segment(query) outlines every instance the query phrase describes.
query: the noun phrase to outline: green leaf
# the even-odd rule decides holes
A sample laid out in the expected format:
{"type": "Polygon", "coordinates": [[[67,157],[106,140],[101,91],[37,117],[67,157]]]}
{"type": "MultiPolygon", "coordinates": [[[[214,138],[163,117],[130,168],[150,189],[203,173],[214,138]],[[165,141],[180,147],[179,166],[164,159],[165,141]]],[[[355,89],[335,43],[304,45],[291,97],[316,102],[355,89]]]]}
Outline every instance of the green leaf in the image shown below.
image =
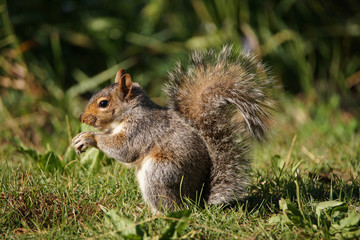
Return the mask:
{"type": "Polygon", "coordinates": [[[185,228],[188,223],[190,219],[189,216],[191,215],[191,211],[189,210],[183,210],[185,211],[174,212],[168,213],[167,217],[175,219],[179,219],[178,221],[176,220],[169,220],[167,221],[171,221],[170,225],[162,231],[162,232],[160,240],[171,239],[178,239],[181,235],[181,231],[185,228]]]}
{"type": "Polygon", "coordinates": [[[104,157],[104,155],[101,151],[96,148],[92,148],[88,150],[80,157],[80,163],[83,167],[83,168],[87,170],[88,174],[93,173],[95,173],[99,171],[101,166],[101,161],[104,157]]]}
{"type": "Polygon", "coordinates": [[[323,202],[320,202],[316,207],[316,215],[319,216],[320,216],[322,211],[326,209],[331,209],[339,206],[343,206],[347,204],[346,203],[337,201],[327,201],[323,202]]]}
{"type": "Polygon", "coordinates": [[[289,200],[281,199],[279,201],[280,209],[282,209],[284,214],[288,220],[289,221],[284,221],[284,223],[289,224],[291,223],[312,233],[314,232],[313,225],[311,220],[311,216],[307,214],[303,214],[296,208],[294,204],[292,204],[289,200]]]}
{"type": "Polygon", "coordinates": [[[281,210],[286,211],[288,209],[286,200],[282,198],[279,200],[279,206],[281,210]]]}
{"type": "Polygon", "coordinates": [[[62,171],[64,170],[64,166],[62,161],[60,159],[56,154],[52,152],[48,152],[40,157],[39,166],[40,166],[42,170],[46,171],[53,172],[56,170],[62,171]]]}
{"type": "Polygon", "coordinates": [[[288,223],[289,221],[285,216],[279,215],[275,215],[271,217],[268,221],[269,224],[275,224],[284,223],[288,223]]]}
{"type": "Polygon", "coordinates": [[[104,212],[105,223],[110,227],[114,228],[117,234],[122,236],[126,238],[127,239],[142,239],[144,235],[144,233],[140,227],[136,225],[133,221],[126,217],[120,215],[118,211],[114,209],[108,210],[107,211],[104,207],[100,206],[100,207],[104,212]]]}
{"type": "Polygon", "coordinates": [[[80,132],[87,132],[92,131],[95,129],[93,127],[88,125],[84,123],[83,123],[81,124],[80,125],[80,132]]]}
{"type": "Polygon", "coordinates": [[[339,224],[342,228],[346,228],[350,227],[359,226],[360,228],[360,213],[355,211],[350,211],[347,217],[342,219],[341,219],[339,224]]]}
{"type": "Polygon", "coordinates": [[[316,207],[316,212],[315,210],[318,225],[321,226],[322,220],[322,214],[324,213],[327,218],[328,222],[329,221],[333,220],[331,216],[336,216],[340,214],[330,210],[335,210],[339,212],[342,211],[347,210],[347,206],[346,203],[337,201],[326,201],[324,202],[320,202],[316,207]],[[344,208],[345,206],[345,210],[344,208]]]}
{"type": "Polygon", "coordinates": [[[360,237],[360,229],[359,227],[353,230],[354,231],[349,231],[342,233],[340,233],[341,237],[344,239],[359,239],[360,237]]]}

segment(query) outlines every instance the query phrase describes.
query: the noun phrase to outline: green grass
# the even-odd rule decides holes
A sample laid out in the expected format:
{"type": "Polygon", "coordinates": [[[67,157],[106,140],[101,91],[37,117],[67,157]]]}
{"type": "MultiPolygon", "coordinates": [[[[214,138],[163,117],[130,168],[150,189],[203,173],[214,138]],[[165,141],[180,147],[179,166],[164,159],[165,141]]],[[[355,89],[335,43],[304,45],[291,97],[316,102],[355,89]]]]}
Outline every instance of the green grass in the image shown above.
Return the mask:
{"type": "Polygon", "coordinates": [[[359,84],[358,77],[360,62],[359,53],[359,2],[346,0],[341,7],[335,1],[320,5],[315,1],[243,1],[229,0],[226,5],[220,0],[165,1],[161,0],[139,1],[83,1],[81,5],[74,1],[57,1],[50,5],[45,0],[35,0],[31,2],[0,0],[0,238],[18,239],[27,238],[94,238],[98,239],[119,238],[139,239],[143,238],[166,239],[170,238],[199,239],[338,239],[359,237],[360,192],[360,139],[359,84]],[[254,146],[251,180],[247,197],[234,207],[225,209],[215,206],[200,209],[189,202],[187,210],[162,216],[152,216],[150,209],[144,204],[135,180],[133,171],[93,150],[79,158],[69,146],[72,137],[83,128],[77,118],[89,97],[89,91],[94,92],[107,84],[119,68],[125,68],[158,103],[165,103],[160,90],[164,80],[177,59],[185,59],[193,48],[221,47],[225,43],[233,43],[236,47],[249,48],[264,59],[288,92],[303,94],[297,97],[287,95],[282,101],[269,141],[254,146]]]}
{"type": "MultiPolygon", "coordinates": [[[[76,156],[71,148],[64,148],[63,153],[54,147],[58,140],[49,138],[48,149],[37,150],[21,145],[20,141],[1,149],[0,189],[0,236],[6,238],[122,238],[139,239],[143,238],[166,239],[170,238],[221,239],[246,239],[250,238],[269,239],[302,239],[306,238],[324,239],[360,236],[358,229],[360,225],[359,213],[360,203],[359,189],[360,183],[360,144],[359,123],[351,113],[339,110],[339,99],[334,95],[327,104],[310,97],[303,100],[291,97],[285,98],[276,119],[272,134],[268,142],[255,145],[253,167],[248,197],[233,208],[223,209],[217,206],[206,207],[201,209],[189,202],[187,210],[162,216],[152,216],[150,208],[144,204],[135,180],[133,171],[110,159],[95,150],[81,157],[76,156]],[[329,200],[339,201],[334,203],[329,200]]],[[[79,123],[74,121],[73,128],[78,130],[79,123]]],[[[66,120],[62,129],[56,131],[66,130],[66,120]]]]}

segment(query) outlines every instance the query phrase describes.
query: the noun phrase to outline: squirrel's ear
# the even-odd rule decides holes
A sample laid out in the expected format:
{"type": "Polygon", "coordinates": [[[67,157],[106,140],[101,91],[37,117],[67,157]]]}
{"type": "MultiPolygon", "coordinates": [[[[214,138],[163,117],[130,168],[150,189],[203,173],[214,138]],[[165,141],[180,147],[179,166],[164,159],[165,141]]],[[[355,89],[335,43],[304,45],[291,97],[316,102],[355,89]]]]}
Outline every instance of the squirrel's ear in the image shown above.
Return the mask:
{"type": "Polygon", "coordinates": [[[123,69],[120,69],[117,73],[115,79],[115,83],[119,83],[121,79],[126,73],[127,72],[123,69]]]}
{"type": "Polygon", "coordinates": [[[122,93],[124,101],[125,99],[127,102],[130,98],[132,91],[132,82],[131,78],[129,74],[125,74],[120,78],[118,90],[122,93]]]}

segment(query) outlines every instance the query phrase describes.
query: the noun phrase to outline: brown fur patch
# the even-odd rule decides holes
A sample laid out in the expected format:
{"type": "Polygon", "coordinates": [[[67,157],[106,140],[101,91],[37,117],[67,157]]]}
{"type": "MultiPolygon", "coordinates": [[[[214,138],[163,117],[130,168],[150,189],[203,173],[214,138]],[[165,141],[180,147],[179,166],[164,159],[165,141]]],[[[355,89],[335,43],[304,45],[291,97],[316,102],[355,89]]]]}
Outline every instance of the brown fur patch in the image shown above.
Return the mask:
{"type": "Polygon", "coordinates": [[[153,158],[154,163],[165,163],[174,162],[174,156],[173,158],[174,153],[171,151],[167,151],[166,149],[162,149],[159,147],[155,147],[151,152],[150,156],[152,160],[153,158]]]}
{"type": "MultiPolygon", "coordinates": [[[[119,146],[124,142],[126,138],[126,134],[122,132],[121,132],[106,138],[102,139],[103,145],[112,146],[119,146]]],[[[95,136],[95,140],[98,141],[96,134],[95,136]]]]}
{"type": "Polygon", "coordinates": [[[80,121],[89,125],[92,126],[95,124],[96,118],[95,116],[98,114],[98,110],[96,104],[97,103],[94,103],[90,105],[86,107],[86,108],[83,112],[80,117],[80,121]]]}
{"type": "Polygon", "coordinates": [[[126,134],[122,132],[121,132],[116,135],[115,136],[115,142],[119,144],[121,144],[125,141],[126,137],[126,134]]]}

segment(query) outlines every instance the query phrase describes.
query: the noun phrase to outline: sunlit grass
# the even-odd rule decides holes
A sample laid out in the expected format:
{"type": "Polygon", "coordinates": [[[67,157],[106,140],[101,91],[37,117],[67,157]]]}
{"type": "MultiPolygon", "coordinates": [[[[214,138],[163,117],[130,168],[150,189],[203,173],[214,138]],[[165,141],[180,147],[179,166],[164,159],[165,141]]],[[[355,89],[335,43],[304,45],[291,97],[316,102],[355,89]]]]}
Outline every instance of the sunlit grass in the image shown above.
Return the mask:
{"type": "Polygon", "coordinates": [[[191,239],[306,239],[355,238],[360,236],[356,231],[360,226],[358,217],[360,213],[360,155],[359,88],[358,73],[360,64],[358,34],[358,2],[345,0],[341,8],[335,2],[321,5],[313,1],[282,1],[277,4],[271,1],[228,1],[225,5],[222,0],[200,1],[122,1],[111,4],[91,1],[77,5],[72,1],[59,1],[50,6],[41,0],[37,0],[28,5],[15,1],[0,0],[0,92],[0,238],[126,238],[139,239],[149,237],[160,239],[178,238],[191,239]],[[162,216],[153,216],[150,209],[142,199],[132,171],[93,149],[79,158],[69,146],[70,140],[82,127],[77,119],[91,93],[109,83],[119,68],[126,68],[136,82],[140,83],[155,101],[164,104],[167,100],[160,91],[168,73],[178,59],[186,60],[189,52],[196,48],[220,47],[227,42],[260,55],[273,70],[275,76],[290,94],[299,92],[304,93],[296,97],[289,95],[283,98],[268,142],[255,144],[248,195],[232,208],[222,208],[218,206],[206,206],[202,209],[188,202],[187,210],[162,216]]]}
{"type": "MultiPolygon", "coordinates": [[[[359,212],[359,143],[358,122],[346,113],[339,110],[336,102],[326,104],[314,101],[315,106],[311,106],[295,98],[287,98],[282,106],[283,111],[278,114],[274,130],[268,142],[256,146],[248,196],[233,208],[223,209],[217,206],[206,207],[202,209],[189,202],[188,208],[192,211],[165,216],[152,216],[150,209],[143,201],[134,178],[133,170],[94,152],[90,155],[80,158],[70,149],[59,154],[51,161],[60,161],[62,166],[55,164],[44,165],[41,158],[53,149],[41,151],[28,149],[31,153],[26,154],[25,149],[19,152],[12,148],[2,150],[1,162],[4,167],[0,170],[1,184],[1,202],[0,215],[1,235],[5,237],[17,236],[58,237],[84,237],[107,238],[132,234],[140,238],[149,235],[154,237],[177,236],[212,239],[227,238],[248,238],[253,237],[266,238],[275,237],[286,238],[291,236],[297,238],[326,238],[335,234],[328,233],[331,224],[325,230],[316,222],[306,225],[308,221],[300,216],[300,222],[290,222],[282,213],[285,204],[279,205],[280,199],[287,199],[296,207],[300,206],[312,220],[316,219],[315,209],[318,203],[332,200],[341,201],[346,205],[350,212],[343,212],[343,217],[352,216],[351,211],[359,212]],[[123,230],[124,225],[126,229],[135,229],[128,232],[123,230]],[[332,119],[323,121],[330,114],[332,119]],[[300,189],[297,193],[296,181],[300,189]]],[[[341,228],[340,233],[352,234],[348,228],[341,228]]],[[[291,212],[286,212],[290,217],[295,215],[291,212]]],[[[325,224],[324,218],[320,224],[325,224]]]]}

